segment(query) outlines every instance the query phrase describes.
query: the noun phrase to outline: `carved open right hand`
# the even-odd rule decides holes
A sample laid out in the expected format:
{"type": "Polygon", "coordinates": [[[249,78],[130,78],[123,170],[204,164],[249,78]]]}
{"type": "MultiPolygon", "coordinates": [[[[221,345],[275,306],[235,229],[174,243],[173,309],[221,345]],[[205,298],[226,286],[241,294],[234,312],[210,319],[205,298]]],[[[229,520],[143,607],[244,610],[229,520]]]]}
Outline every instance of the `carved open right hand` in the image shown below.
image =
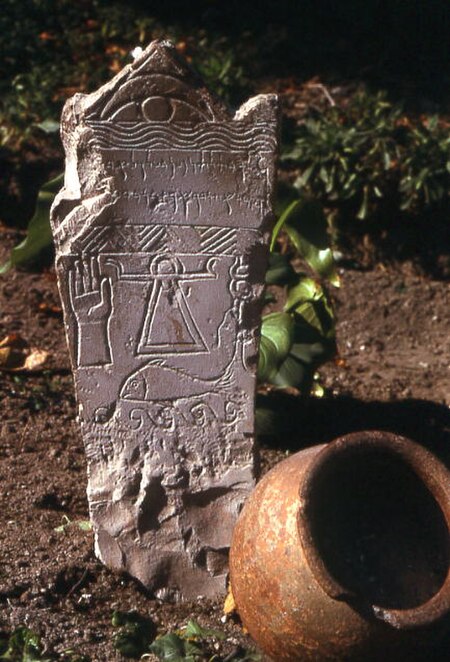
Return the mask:
{"type": "Polygon", "coordinates": [[[78,324],[76,359],[77,367],[97,366],[110,363],[112,355],[108,331],[109,318],[112,311],[112,297],[110,279],[100,274],[98,258],[87,256],[74,262],[74,266],[69,275],[70,283],[70,293],[73,310],[78,324]]]}
{"type": "Polygon", "coordinates": [[[70,274],[70,284],[72,305],[77,321],[81,324],[100,322],[106,321],[111,312],[111,287],[109,279],[101,276],[99,267],[98,258],[91,257],[84,260],[79,259],[75,262],[73,271],[70,274]]]}

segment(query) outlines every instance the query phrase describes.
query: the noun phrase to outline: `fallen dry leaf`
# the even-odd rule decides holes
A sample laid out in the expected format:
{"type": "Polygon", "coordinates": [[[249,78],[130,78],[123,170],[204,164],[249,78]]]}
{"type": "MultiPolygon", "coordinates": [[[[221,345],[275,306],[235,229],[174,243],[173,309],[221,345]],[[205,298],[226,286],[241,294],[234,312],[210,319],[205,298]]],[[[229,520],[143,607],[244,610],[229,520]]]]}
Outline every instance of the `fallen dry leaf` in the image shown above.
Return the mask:
{"type": "Polygon", "coordinates": [[[9,372],[34,371],[40,369],[44,364],[48,356],[48,352],[40,349],[29,347],[28,343],[18,334],[9,334],[0,341],[0,370],[9,372]]]}
{"type": "Polygon", "coordinates": [[[43,366],[48,356],[48,352],[44,350],[40,350],[36,348],[33,348],[25,359],[25,361],[22,369],[27,371],[31,371],[39,369],[43,366]]]}
{"type": "Polygon", "coordinates": [[[228,592],[228,593],[225,600],[223,608],[223,612],[226,616],[236,611],[236,606],[234,598],[232,591],[231,585],[229,585],[228,592]]]}
{"type": "Polygon", "coordinates": [[[16,349],[23,349],[28,348],[28,343],[20,335],[16,333],[12,333],[4,337],[0,342],[0,348],[8,348],[8,347],[16,349]]]}
{"type": "Polygon", "coordinates": [[[39,311],[43,313],[47,314],[51,316],[58,316],[58,317],[62,315],[62,309],[61,307],[46,303],[40,303],[38,307],[39,311]]]}

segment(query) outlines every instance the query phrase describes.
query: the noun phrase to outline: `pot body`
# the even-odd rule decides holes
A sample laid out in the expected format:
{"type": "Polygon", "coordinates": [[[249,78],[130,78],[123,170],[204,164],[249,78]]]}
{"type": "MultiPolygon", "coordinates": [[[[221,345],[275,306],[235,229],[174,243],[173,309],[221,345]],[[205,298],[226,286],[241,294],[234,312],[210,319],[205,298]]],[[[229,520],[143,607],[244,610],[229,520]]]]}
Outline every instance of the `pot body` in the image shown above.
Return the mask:
{"type": "MultiPolygon", "coordinates": [[[[320,557],[309,525],[314,504],[309,503],[318,474],[317,466],[326,460],[327,472],[333,465],[333,456],[349,446],[358,448],[359,456],[364,455],[365,447],[383,446],[389,459],[390,448],[400,444],[403,453],[401,461],[408,464],[405,454],[411,449],[419,454],[419,463],[431,461],[433,471],[438,464],[439,481],[428,487],[439,492],[439,512],[443,511],[442,521],[447,528],[443,535],[443,564],[448,563],[445,550],[450,520],[450,473],[426,451],[409,441],[390,434],[371,432],[348,435],[328,445],[309,448],[286,459],[269,472],[260,482],[246,504],[235,529],[230,558],[231,584],[238,611],[249,633],[265,652],[277,661],[314,660],[374,660],[425,659],[424,650],[436,638],[438,629],[445,626],[445,612],[450,606],[450,573],[440,581],[438,605],[424,618],[423,605],[419,605],[418,628],[414,620],[414,609],[407,609],[408,619],[402,618],[402,609],[380,609],[338,583],[320,557]]],[[[320,520],[320,513],[313,512],[313,517],[320,520]]],[[[339,496],[330,494],[331,499],[339,496]]]]}

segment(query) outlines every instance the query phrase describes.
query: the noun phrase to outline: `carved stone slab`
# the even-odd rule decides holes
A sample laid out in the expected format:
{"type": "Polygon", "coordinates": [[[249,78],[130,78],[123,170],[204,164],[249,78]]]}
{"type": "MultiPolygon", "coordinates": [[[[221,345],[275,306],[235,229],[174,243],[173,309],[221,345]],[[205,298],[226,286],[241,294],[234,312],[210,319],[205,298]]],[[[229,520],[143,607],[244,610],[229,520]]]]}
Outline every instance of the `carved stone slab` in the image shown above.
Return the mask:
{"type": "Polygon", "coordinates": [[[88,461],[88,495],[98,557],[112,568],[127,571],[160,597],[191,598],[198,595],[212,596],[224,590],[227,576],[228,549],[234,523],[255,479],[255,463],[253,407],[261,301],[270,227],[277,128],[277,99],[271,95],[254,97],[233,116],[208,90],[168,42],[153,42],[140,57],[94,94],[74,96],[64,107],[61,133],[66,151],[66,179],[52,209],[52,224],[57,253],[57,270],[74,375],[81,428],[88,461]]]}

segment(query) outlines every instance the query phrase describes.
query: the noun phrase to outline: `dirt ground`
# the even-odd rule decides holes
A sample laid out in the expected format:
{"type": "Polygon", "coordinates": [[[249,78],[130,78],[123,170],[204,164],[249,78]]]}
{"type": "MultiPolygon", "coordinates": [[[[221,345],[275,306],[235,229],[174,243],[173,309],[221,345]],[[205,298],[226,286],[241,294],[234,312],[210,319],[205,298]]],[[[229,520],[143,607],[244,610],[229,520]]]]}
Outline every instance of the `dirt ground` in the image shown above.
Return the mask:
{"type": "MultiPolygon", "coordinates": [[[[26,625],[40,634],[49,654],[73,651],[90,656],[93,662],[122,660],[113,645],[115,630],[110,622],[113,610],[137,610],[151,619],[159,633],[184,625],[189,618],[226,633],[226,640],[216,644],[219,660],[232,659],[239,647],[250,648],[254,646],[235,619],[223,623],[222,600],[173,605],[163,604],[150,598],[132,579],[109,572],[94,558],[91,532],[83,530],[76,523],[87,520],[85,462],[81,439],[75,421],[75,405],[54,271],[39,272],[15,271],[0,279],[0,340],[9,334],[19,334],[31,345],[50,353],[43,370],[35,374],[0,372],[0,476],[2,483],[0,498],[0,629],[9,633],[17,625],[26,625]],[[54,530],[70,520],[62,533],[54,530]]],[[[263,436],[262,459],[265,470],[292,450],[328,441],[350,430],[377,428],[402,433],[434,450],[450,467],[450,311],[448,282],[432,280],[405,267],[399,269],[379,267],[370,271],[341,268],[342,288],[334,294],[338,319],[339,360],[322,368],[320,376],[328,394],[324,398],[303,400],[297,397],[278,394],[261,396],[263,404],[274,404],[280,419],[277,436],[263,436]]],[[[2,226],[0,262],[17,239],[16,232],[2,226]]],[[[427,659],[448,659],[448,649],[431,653],[427,659]]],[[[76,659],[73,653],[66,653],[66,660],[76,659]]]]}

